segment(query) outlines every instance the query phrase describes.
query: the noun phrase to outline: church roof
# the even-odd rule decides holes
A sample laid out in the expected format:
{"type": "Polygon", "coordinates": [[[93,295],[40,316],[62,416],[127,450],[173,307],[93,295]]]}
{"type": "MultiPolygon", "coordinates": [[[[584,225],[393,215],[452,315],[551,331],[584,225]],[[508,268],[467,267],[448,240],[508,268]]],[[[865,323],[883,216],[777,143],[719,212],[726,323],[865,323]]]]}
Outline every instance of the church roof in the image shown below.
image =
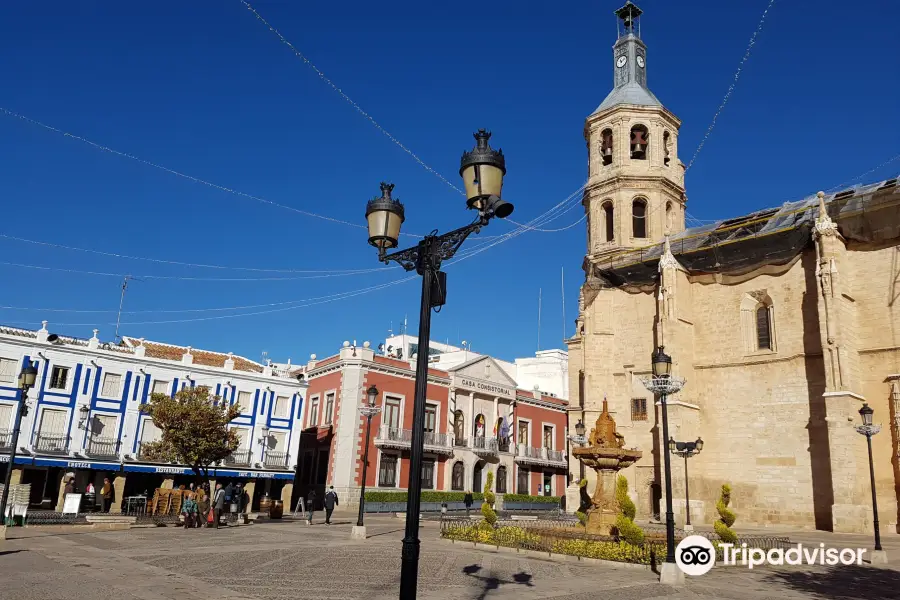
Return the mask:
{"type": "Polygon", "coordinates": [[[662,104],[649,89],[640,85],[636,82],[632,81],[621,87],[614,88],[592,114],[596,114],[614,106],[626,104],[644,106],[655,106],[662,107],[662,104]]]}
{"type": "MultiPolygon", "coordinates": [[[[692,275],[715,273],[738,275],[750,272],[762,266],[787,264],[810,245],[816,219],[819,215],[819,200],[815,194],[804,199],[704,226],[687,229],[670,237],[671,251],[679,263],[692,275]]],[[[824,199],[828,215],[837,225],[840,233],[846,240],[874,244],[892,243],[900,246],[900,190],[897,177],[880,182],[856,186],[836,193],[826,195],[824,199]]],[[[661,242],[635,249],[627,249],[602,259],[602,263],[595,265],[594,275],[613,286],[654,284],[658,279],[658,263],[665,250],[665,242],[661,242]]]]}

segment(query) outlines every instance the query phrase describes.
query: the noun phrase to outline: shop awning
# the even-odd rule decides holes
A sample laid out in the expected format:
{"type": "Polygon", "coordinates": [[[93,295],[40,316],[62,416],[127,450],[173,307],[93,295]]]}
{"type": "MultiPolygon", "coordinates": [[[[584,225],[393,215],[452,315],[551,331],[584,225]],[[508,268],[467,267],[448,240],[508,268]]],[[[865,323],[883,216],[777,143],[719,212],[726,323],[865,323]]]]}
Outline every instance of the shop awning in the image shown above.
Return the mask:
{"type": "Polygon", "coordinates": [[[71,469],[112,471],[119,471],[121,467],[120,463],[116,462],[92,462],[88,460],[73,460],[69,458],[63,458],[59,459],[51,458],[35,457],[32,462],[36,466],[65,467],[71,469]]]}
{"type": "MultiPolygon", "coordinates": [[[[28,465],[32,464],[33,458],[30,456],[16,456],[15,464],[23,464],[28,465]]],[[[9,455],[0,455],[0,463],[9,463],[9,455]]]]}
{"type": "Polygon", "coordinates": [[[215,476],[220,477],[249,478],[247,479],[271,479],[294,480],[294,472],[249,471],[237,471],[233,470],[215,469],[215,476]]]}

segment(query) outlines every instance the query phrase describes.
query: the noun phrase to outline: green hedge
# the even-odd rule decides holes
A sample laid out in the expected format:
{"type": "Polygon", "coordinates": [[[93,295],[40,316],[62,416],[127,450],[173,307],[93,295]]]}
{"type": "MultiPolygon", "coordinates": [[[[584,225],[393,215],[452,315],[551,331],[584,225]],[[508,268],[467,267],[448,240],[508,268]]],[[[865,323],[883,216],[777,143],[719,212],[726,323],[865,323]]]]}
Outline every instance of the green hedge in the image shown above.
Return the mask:
{"type": "MultiPolygon", "coordinates": [[[[420,493],[420,502],[464,502],[465,492],[453,492],[431,491],[426,490],[420,493]]],[[[365,496],[366,502],[406,502],[408,498],[407,491],[366,491],[365,496]]],[[[479,501],[483,500],[483,493],[472,493],[473,501],[479,501]]]]}
{"type": "Polygon", "coordinates": [[[518,494],[508,494],[510,493],[504,495],[504,504],[512,502],[535,503],[547,503],[560,504],[560,498],[553,496],[538,496],[518,494]]]}

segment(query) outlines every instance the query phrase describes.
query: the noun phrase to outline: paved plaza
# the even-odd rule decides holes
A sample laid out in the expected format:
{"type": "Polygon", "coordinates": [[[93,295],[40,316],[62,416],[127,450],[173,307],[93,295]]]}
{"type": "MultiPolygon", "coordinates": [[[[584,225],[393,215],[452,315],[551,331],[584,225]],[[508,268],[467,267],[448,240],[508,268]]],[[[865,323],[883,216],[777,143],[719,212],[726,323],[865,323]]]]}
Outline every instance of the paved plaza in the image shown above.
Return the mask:
{"type": "MultiPolygon", "coordinates": [[[[220,600],[377,599],[397,597],[403,520],[389,517],[371,517],[368,522],[370,538],[362,543],[349,540],[351,520],[348,516],[329,527],[288,521],[264,523],[216,530],[184,530],[171,527],[102,532],[72,527],[13,529],[7,542],[0,542],[0,568],[4,574],[0,595],[1,600],[149,600],[199,598],[220,600]]],[[[475,549],[469,544],[439,541],[437,523],[426,522],[421,529],[420,599],[472,599],[535,598],[609,600],[721,598],[738,600],[775,599],[900,598],[900,571],[893,568],[854,567],[718,568],[678,589],[661,586],[649,568],[593,565],[475,549]]],[[[865,537],[791,534],[792,540],[841,546],[868,545],[865,537]]],[[[900,560],[900,544],[893,535],[885,546],[891,556],[900,560]]]]}

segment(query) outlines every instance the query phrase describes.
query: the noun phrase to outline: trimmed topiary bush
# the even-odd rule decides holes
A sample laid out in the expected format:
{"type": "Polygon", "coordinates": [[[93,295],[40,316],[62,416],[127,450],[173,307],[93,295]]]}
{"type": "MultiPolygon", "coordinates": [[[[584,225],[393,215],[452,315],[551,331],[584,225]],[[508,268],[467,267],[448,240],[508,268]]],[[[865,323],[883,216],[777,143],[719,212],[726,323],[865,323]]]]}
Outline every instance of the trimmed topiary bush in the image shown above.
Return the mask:
{"type": "Polygon", "coordinates": [[[731,488],[729,484],[723,484],[721,490],[721,495],[716,505],[720,518],[714,522],[714,530],[723,542],[730,543],[737,543],[738,538],[735,533],[731,528],[736,519],[736,514],[728,508],[730,502],[731,488]]]}
{"type": "Polygon", "coordinates": [[[579,510],[574,513],[582,527],[586,526],[587,520],[587,515],[586,513],[579,510]]]}
{"type": "Polygon", "coordinates": [[[514,494],[508,493],[504,495],[504,503],[539,503],[558,504],[560,501],[560,497],[554,496],[542,496],[519,494],[514,494]]]}
{"type": "Polygon", "coordinates": [[[643,530],[637,525],[633,521],[636,514],[636,508],[633,502],[628,495],[628,483],[627,478],[623,475],[619,475],[616,484],[616,498],[619,508],[619,514],[616,520],[615,527],[616,533],[621,540],[634,545],[639,545],[643,544],[645,537],[643,530]]]}
{"type": "Polygon", "coordinates": [[[616,498],[620,510],[629,520],[633,521],[636,515],[636,506],[630,498],[628,494],[628,483],[627,478],[623,475],[619,475],[616,484],[616,498]]]}
{"type": "Polygon", "coordinates": [[[481,507],[481,511],[484,518],[485,525],[491,528],[495,527],[498,518],[494,509],[495,497],[494,493],[491,490],[494,480],[493,472],[488,472],[483,492],[484,501],[481,507]]]}

